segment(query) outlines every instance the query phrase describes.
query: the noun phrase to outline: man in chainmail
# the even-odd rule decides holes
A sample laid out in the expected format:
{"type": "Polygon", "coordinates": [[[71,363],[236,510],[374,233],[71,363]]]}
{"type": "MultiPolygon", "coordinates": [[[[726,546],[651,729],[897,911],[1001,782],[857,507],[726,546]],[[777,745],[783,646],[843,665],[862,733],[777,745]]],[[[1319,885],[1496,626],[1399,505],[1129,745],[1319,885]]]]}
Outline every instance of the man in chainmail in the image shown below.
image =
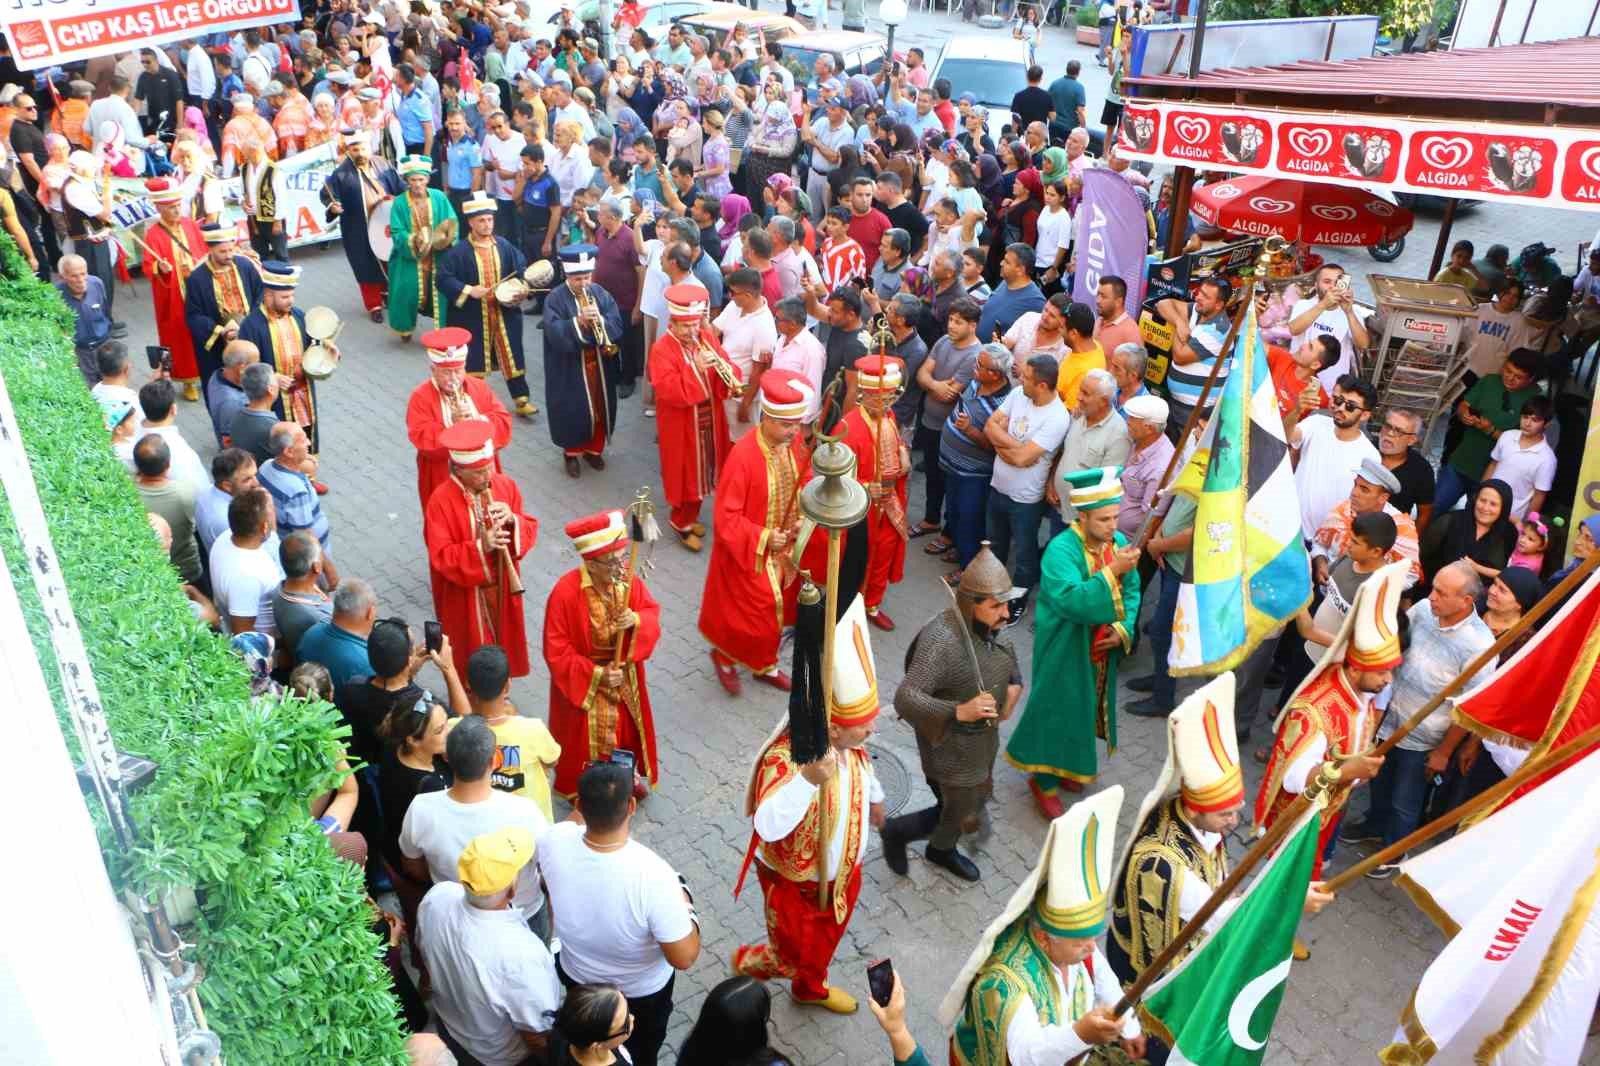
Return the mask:
{"type": "Polygon", "coordinates": [[[898,875],[907,875],[907,843],[927,837],[926,859],[967,881],[978,882],[981,873],[972,861],[956,849],[961,833],[975,831],[992,785],[992,770],[999,746],[998,724],[1010,717],[1022,692],[1020,665],[1011,642],[998,639],[1008,618],[1008,603],[1026,591],[1012,586],[1009,573],[985,542],[965,570],[957,590],[957,605],[936,615],[922,628],[908,650],[906,673],[894,696],[895,711],[915,729],[924,774],[936,800],[934,806],[889,820],[881,831],[886,862],[898,875]]]}

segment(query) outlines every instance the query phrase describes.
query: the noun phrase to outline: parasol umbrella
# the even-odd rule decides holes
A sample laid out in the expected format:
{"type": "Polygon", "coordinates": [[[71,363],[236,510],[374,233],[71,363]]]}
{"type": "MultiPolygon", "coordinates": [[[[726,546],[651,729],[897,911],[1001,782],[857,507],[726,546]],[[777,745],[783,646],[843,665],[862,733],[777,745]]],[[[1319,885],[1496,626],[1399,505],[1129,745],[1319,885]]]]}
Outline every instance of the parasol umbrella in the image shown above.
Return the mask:
{"type": "Polygon", "coordinates": [[[1261,236],[1275,235],[1307,245],[1364,246],[1391,243],[1406,234],[1415,222],[1411,212],[1361,188],[1265,176],[1241,176],[1194,188],[1191,209],[1200,220],[1228,231],[1261,236]]]}

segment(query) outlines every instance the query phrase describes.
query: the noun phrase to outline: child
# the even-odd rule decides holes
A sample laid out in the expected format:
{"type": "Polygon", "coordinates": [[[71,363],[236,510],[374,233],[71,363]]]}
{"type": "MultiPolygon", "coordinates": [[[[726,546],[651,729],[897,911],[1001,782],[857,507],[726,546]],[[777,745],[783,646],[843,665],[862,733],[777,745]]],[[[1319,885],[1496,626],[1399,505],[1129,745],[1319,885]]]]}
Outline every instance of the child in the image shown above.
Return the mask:
{"type": "MultiPolygon", "coordinates": [[[[1345,553],[1330,564],[1328,581],[1322,588],[1324,595],[1312,618],[1314,626],[1328,634],[1338,634],[1359,586],[1384,563],[1399,534],[1393,517],[1381,511],[1355,515],[1345,553]]],[[[1286,672],[1285,682],[1280,695],[1280,707],[1325,652],[1327,645],[1307,639],[1304,645],[1305,660],[1296,662],[1286,672]]]]}
{"type": "Polygon", "coordinates": [[[1492,452],[1490,460],[1480,479],[1480,483],[1497,477],[1512,489],[1512,521],[1519,521],[1531,511],[1538,511],[1543,505],[1556,473],[1557,459],[1546,438],[1546,430],[1553,415],[1553,404],[1548,397],[1537,395],[1525,400],[1520,410],[1520,428],[1501,432],[1492,452]]]}
{"type": "Polygon", "coordinates": [[[1508,562],[1508,567],[1523,567],[1543,577],[1545,556],[1549,542],[1549,528],[1537,511],[1530,511],[1522,523],[1515,551],[1508,562]]]}
{"type": "Polygon", "coordinates": [[[541,719],[520,716],[509,699],[510,681],[509,662],[503,649],[495,645],[486,645],[473,652],[467,663],[466,687],[472,713],[483,718],[496,736],[497,754],[490,782],[496,790],[518,794],[537,803],[548,820],[554,821],[548,772],[560,758],[561,748],[541,719]]]}
{"type": "Polygon", "coordinates": [[[571,244],[592,243],[596,223],[590,212],[598,202],[600,192],[591,186],[586,186],[575,191],[572,198],[571,207],[562,217],[562,237],[559,244],[563,246],[571,244]]]}

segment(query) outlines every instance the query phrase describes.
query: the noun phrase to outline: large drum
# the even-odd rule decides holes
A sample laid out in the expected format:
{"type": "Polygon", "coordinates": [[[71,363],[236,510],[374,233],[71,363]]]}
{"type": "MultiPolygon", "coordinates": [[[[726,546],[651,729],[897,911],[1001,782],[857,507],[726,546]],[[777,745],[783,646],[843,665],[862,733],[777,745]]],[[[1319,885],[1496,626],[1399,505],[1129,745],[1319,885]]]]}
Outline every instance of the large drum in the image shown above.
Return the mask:
{"type": "Polygon", "coordinates": [[[368,218],[368,233],[370,246],[376,258],[387,263],[391,257],[393,245],[393,237],[390,225],[390,216],[393,204],[393,200],[384,200],[375,207],[368,218]]]}

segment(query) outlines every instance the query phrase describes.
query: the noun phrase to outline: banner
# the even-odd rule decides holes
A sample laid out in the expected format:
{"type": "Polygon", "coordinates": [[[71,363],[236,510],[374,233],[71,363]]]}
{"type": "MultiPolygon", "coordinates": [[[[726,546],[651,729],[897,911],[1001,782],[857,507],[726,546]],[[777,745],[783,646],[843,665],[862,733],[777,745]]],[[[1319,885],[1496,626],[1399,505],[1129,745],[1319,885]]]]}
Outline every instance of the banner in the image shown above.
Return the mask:
{"type": "Polygon", "coordinates": [[[1091,302],[1103,275],[1122,277],[1127,286],[1125,306],[1137,310],[1143,303],[1146,255],[1148,240],[1145,209],[1131,183],[1113,171],[1096,168],[1084,170],[1081,203],[1077,213],[1076,259],[1077,267],[1072,290],[1084,302],[1091,302]]]}
{"type": "Polygon", "coordinates": [[[1600,132],[1573,127],[1537,127],[1465,121],[1414,121],[1402,118],[1349,116],[1330,113],[1239,108],[1183,101],[1129,99],[1117,134],[1120,154],[1206,169],[1219,169],[1363,187],[1382,186],[1420,194],[1526,203],[1600,211],[1600,132]]]}
{"type": "Polygon", "coordinates": [[[31,70],[178,41],[185,41],[218,32],[286,22],[300,23],[299,0],[94,0],[90,3],[30,0],[13,0],[0,11],[0,26],[10,43],[12,56],[21,70],[31,70]]]}
{"type": "MultiPolygon", "coordinates": [[[[287,245],[292,248],[335,240],[339,235],[339,218],[327,222],[320,194],[327,176],[337,164],[329,143],[298,153],[279,162],[279,198],[284,210],[287,245]]],[[[119,229],[134,229],[142,238],[145,223],[153,221],[157,213],[145,194],[144,179],[113,179],[111,184],[114,202],[113,219],[119,229]]],[[[241,241],[249,241],[244,222],[241,179],[236,176],[222,182],[224,206],[219,219],[224,224],[237,224],[241,241]]],[[[130,268],[141,261],[142,251],[136,242],[124,239],[130,268]]]]}

